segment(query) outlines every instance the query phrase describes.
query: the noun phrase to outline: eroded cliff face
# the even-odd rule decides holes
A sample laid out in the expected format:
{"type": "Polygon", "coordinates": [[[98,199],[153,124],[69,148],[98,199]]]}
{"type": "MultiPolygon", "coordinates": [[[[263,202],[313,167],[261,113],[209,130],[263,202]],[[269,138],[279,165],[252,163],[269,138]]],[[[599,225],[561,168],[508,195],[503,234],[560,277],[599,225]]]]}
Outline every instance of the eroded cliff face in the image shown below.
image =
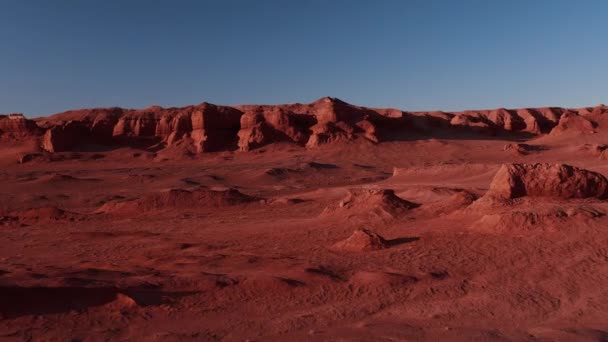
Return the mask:
{"type": "Polygon", "coordinates": [[[79,121],[68,121],[68,122],[54,126],[53,126],[46,130],[41,142],[41,148],[48,152],[60,152],[67,151],[84,142],[89,138],[89,128],[79,121]]]}
{"type": "Polygon", "coordinates": [[[127,110],[119,108],[83,110],[66,112],[41,120],[40,124],[48,128],[41,143],[44,149],[51,152],[56,152],[70,150],[77,145],[86,144],[149,146],[160,144],[171,146],[186,140],[199,152],[223,150],[233,148],[236,144],[236,136],[240,127],[239,123],[242,113],[234,108],[204,103],[200,105],[181,108],[173,108],[151,107],[139,110],[127,110]]]}
{"type": "Polygon", "coordinates": [[[50,152],[70,151],[89,144],[109,146],[163,147],[182,146],[194,152],[207,152],[240,150],[247,151],[277,142],[286,142],[308,148],[317,148],[326,144],[345,143],[355,140],[361,140],[376,143],[394,140],[415,139],[423,135],[445,138],[462,137],[473,134],[497,135],[502,134],[520,134],[530,137],[544,134],[557,135],[572,132],[579,134],[593,134],[608,124],[606,117],[608,107],[602,105],[578,109],[551,108],[536,108],[481,110],[473,110],[458,112],[407,112],[396,109],[376,109],[352,105],[335,98],[325,97],[307,104],[220,106],[208,103],[178,108],[164,108],[155,106],[137,110],[117,108],[86,109],[66,112],[33,121],[18,115],[0,117],[0,135],[15,138],[22,136],[39,136],[41,148],[50,152]]]}
{"type": "Polygon", "coordinates": [[[26,118],[21,114],[9,114],[7,115],[0,115],[0,137],[3,138],[14,139],[18,139],[26,137],[35,136],[41,134],[42,130],[41,128],[37,126],[35,122],[26,118]]]}

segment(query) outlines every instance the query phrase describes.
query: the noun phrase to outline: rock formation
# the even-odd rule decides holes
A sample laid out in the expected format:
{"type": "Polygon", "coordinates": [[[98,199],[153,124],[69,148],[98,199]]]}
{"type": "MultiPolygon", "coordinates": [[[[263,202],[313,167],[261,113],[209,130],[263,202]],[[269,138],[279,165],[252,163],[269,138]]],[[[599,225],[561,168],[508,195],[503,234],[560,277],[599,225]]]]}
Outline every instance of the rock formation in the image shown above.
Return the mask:
{"type": "Polygon", "coordinates": [[[335,206],[331,206],[325,209],[322,215],[332,214],[361,215],[373,215],[382,218],[394,218],[405,213],[409,210],[417,207],[418,204],[407,201],[395,195],[394,191],[390,189],[350,189],[348,195],[335,206]]]}
{"type": "Polygon", "coordinates": [[[0,115],[0,137],[19,138],[30,136],[34,136],[40,134],[42,130],[38,127],[34,121],[26,118],[21,114],[11,114],[7,115],[0,115]]]}
{"type": "Polygon", "coordinates": [[[604,199],[608,197],[608,180],[602,175],[598,173],[563,164],[551,164],[539,163],[537,164],[503,164],[496,174],[485,196],[503,199],[511,199],[525,196],[534,197],[549,197],[566,199],[577,198],[593,198],[604,199]]]}
{"type": "Polygon", "coordinates": [[[354,231],[352,235],[346,239],[338,242],[331,246],[331,249],[335,251],[348,252],[359,252],[379,250],[387,248],[389,243],[381,236],[367,229],[360,229],[355,231],[354,231]]]}
{"type": "Polygon", "coordinates": [[[380,109],[355,106],[335,98],[325,97],[311,103],[304,104],[221,106],[207,103],[179,108],[165,108],[154,106],[143,109],[101,108],[70,111],[38,119],[34,121],[17,114],[0,116],[0,137],[17,138],[27,136],[41,137],[40,145],[45,151],[58,152],[73,150],[88,144],[114,146],[129,146],[160,149],[171,146],[181,146],[192,152],[247,151],[277,142],[285,142],[309,148],[316,148],[327,144],[348,142],[358,140],[379,143],[396,139],[410,139],[419,135],[431,136],[439,134],[448,137],[475,134],[523,134],[531,136],[550,133],[555,136],[566,132],[593,133],[608,125],[605,115],[608,111],[608,107],[602,106],[577,109],[548,108],[537,108],[482,110],[471,110],[451,113],[438,111],[426,112],[406,112],[396,109],[380,109]]]}
{"type": "Polygon", "coordinates": [[[521,143],[508,143],[510,144],[506,144],[503,148],[504,151],[509,152],[515,155],[526,155],[533,151],[537,150],[540,148],[539,147],[521,143]]]}
{"type": "Polygon", "coordinates": [[[212,151],[217,151],[231,149],[236,143],[235,137],[240,128],[240,124],[242,112],[233,108],[218,106],[206,103],[204,103],[191,114],[191,124],[192,130],[190,135],[198,152],[212,151]]]}

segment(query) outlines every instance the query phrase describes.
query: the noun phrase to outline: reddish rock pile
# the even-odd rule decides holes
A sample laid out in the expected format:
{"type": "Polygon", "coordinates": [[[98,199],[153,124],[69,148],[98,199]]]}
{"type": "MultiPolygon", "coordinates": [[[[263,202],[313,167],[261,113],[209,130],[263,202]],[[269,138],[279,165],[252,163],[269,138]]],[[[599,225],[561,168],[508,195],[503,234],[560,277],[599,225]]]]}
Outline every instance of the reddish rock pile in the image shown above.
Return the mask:
{"type": "Polygon", "coordinates": [[[348,252],[356,252],[373,251],[388,248],[388,243],[383,237],[367,229],[361,229],[353,232],[351,236],[344,240],[338,242],[331,246],[331,249],[335,251],[348,252]]]}
{"type": "Polygon", "coordinates": [[[563,164],[556,164],[539,163],[535,164],[503,164],[495,176],[486,195],[485,196],[494,198],[511,199],[525,196],[536,197],[549,197],[566,199],[575,198],[593,198],[604,199],[608,197],[608,180],[602,175],[598,173],[563,164]]]}

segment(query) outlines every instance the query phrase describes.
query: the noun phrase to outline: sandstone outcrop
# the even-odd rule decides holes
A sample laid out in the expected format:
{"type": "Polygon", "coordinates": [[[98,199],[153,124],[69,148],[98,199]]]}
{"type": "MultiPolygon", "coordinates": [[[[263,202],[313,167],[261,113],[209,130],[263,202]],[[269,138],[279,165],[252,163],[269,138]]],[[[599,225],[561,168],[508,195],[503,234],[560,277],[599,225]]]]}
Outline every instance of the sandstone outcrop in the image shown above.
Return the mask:
{"type": "Polygon", "coordinates": [[[591,134],[595,133],[595,129],[597,124],[589,118],[577,114],[573,112],[567,112],[561,116],[559,120],[557,125],[551,130],[550,135],[557,135],[567,133],[569,132],[577,134],[591,134]]]}
{"type": "Polygon", "coordinates": [[[10,114],[8,115],[0,115],[0,137],[16,138],[20,138],[30,136],[34,136],[40,134],[42,130],[38,127],[34,121],[26,118],[21,114],[10,114]]]}
{"type": "Polygon", "coordinates": [[[527,196],[532,197],[548,197],[565,199],[580,198],[593,198],[604,199],[608,197],[608,180],[602,175],[598,173],[563,164],[554,164],[538,163],[536,164],[503,164],[496,174],[485,197],[505,199],[510,199],[527,196]]]}
{"type": "Polygon", "coordinates": [[[67,151],[87,140],[87,129],[80,121],[69,121],[69,122],[49,128],[42,138],[41,146],[45,151],[52,152],[62,152],[67,151]]]}
{"type": "Polygon", "coordinates": [[[547,108],[536,108],[481,110],[471,110],[459,112],[407,112],[396,109],[381,109],[356,106],[332,97],[325,97],[311,103],[303,104],[220,106],[208,103],[178,108],[166,108],[154,106],[143,109],[101,108],[70,111],[30,121],[21,115],[0,116],[0,136],[15,137],[44,135],[40,144],[44,150],[51,152],[69,151],[88,144],[112,147],[128,146],[159,149],[170,147],[185,148],[191,153],[240,150],[247,151],[274,143],[285,142],[308,148],[316,148],[328,144],[350,142],[354,140],[368,141],[372,143],[429,136],[452,137],[467,137],[471,135],[522,134],[529,136],[544,134],[559,135],[566,132],[585,133],[596,133],[608,124],[608,107],[602,105],[579,109],[547,108]]]}

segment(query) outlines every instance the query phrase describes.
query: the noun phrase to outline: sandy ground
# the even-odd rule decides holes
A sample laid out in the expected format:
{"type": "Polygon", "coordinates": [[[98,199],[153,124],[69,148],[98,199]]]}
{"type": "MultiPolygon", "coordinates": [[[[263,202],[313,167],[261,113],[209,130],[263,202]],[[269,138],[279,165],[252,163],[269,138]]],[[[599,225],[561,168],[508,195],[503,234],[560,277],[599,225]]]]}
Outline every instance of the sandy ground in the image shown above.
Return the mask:
{"type": "Polygon", "coordinates": [[[539,198],[518,202],[505,209],[485,209],[453,199],[461,191],[482,197],[502,162],[555,162],[569,164],[608,175],[608,163],[580,149],[584,141],[550,141],[543,138],[527,142],[544,147],[523,156],[502,150],[506,139],[489,140],[426,140],[373,144],[360,141],[312,150],[279,144],[246,153],[209,153],[192,158],[148,158],[148,153],[124,148],[98,153],[65,154],[64,161],[16,164],[14,148],[2,150],[0,177],[0,207],[4,213],[0,227],[0,340],[14,341],[178,341],[310,341],[448,341],[523,340],[532,341],[599,341],[608,339],[608,254],[607,203],[600,201],[539,198]],[[188,205],[161,204],[139,211],[100,212],[104,204],[135,200],[171,189],[201,189],[217,191],[232,188],[256,199],[241,203],[199,201],[188,205]],[[394,215],[371,203],[348,210],[338,205],[350,188],[390,189],[417,207],[394,215]],[[363,227],[387,239],[387,248],[372,251],[348,252],[330,248],[363,227]]]}

